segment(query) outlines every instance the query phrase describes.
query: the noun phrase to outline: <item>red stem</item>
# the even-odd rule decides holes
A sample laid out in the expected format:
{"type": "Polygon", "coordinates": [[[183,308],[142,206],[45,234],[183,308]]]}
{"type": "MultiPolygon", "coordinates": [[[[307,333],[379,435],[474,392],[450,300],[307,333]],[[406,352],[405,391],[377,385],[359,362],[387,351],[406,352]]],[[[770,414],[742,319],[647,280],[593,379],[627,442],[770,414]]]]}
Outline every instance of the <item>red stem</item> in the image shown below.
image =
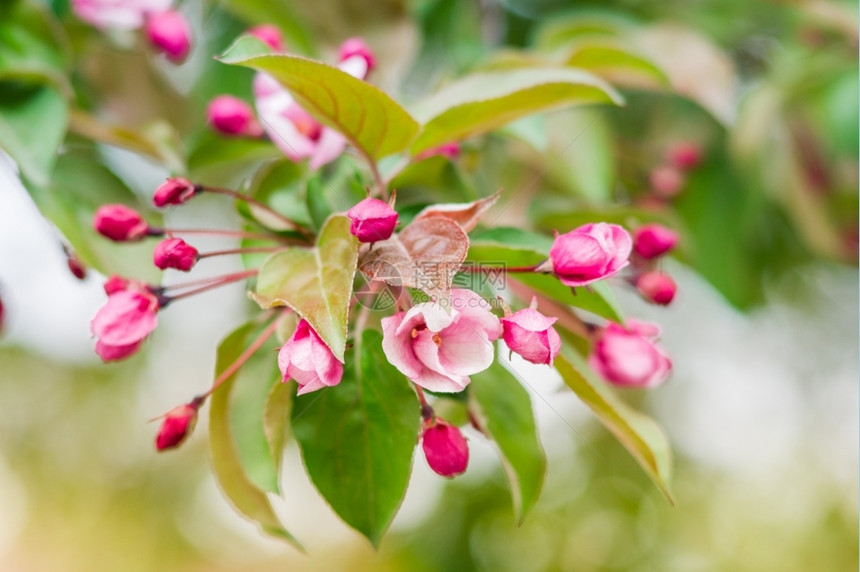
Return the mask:
{"type": "Polygon", "coordinates": [[[256,269],[225,276],[216,281],[201,287],[174,295],[169,297],[169,301],[174,301],[207,291],[230,283],[236,282],[254,275],[258,274],[259,271],[256,269]]]}
{"type": "Polygon", "coordinates": [[[282,250],[282,247],[248,247],[246,248],[239,248],[207,252],[198,254],[198,259],[207,258],[222,255],[253,253],[272,252],[282,250]]]}
{"type": "Polygon", "coordinates": [[[165,234],[195,234],[244,238],[251,239],[276,240],[283,240],[282,238],[272,234],[256,233],[241,231],[210,229],[181,229],[172,228],[168,229],[162,229],[165,234]]]}

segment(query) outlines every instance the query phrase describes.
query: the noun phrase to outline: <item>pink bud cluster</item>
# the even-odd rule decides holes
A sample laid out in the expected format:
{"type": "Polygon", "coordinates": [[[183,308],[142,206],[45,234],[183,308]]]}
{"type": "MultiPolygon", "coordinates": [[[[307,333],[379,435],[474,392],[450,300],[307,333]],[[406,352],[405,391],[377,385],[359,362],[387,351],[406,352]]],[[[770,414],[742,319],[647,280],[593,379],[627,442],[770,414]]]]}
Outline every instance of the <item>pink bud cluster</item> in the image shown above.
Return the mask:
{"type": "Polygon", "coordinates": [[[703,150],[700,144],[692,141],[682,141],[674,144],[667,149],[663,162],[652,169],[649,175],[650,186],[653,193],[661,199],[669,199],[678,195],[686,184],[686,173],[699,166],[703,158],[703,150]]]}

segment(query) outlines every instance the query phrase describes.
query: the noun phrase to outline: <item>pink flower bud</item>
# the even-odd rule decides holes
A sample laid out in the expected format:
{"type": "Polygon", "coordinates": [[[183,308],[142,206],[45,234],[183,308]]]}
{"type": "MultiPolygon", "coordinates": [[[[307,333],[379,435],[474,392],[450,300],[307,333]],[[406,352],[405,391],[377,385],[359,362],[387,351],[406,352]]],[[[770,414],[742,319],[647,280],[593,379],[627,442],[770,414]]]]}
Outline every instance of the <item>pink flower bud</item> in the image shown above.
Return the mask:
{"type": "Polygon", "coordinates": [[[643,273],[636,281],[636,287],[644,299],[653,303],[661,305],[667,305],[673,301],[677,288],[673,279],[667,274],[655,271],[643,273]]]}
{"type": "Polygon", "coordinates": [[[191,49],[191,29],[184,16],[179,11],[169,10],[150,15],[145,24],[146,35],[151,45],[158,51],[164,54],[171,62],[178,64],[183,62],[191,49]]]}
{"type": "Polygon", "coordinates": [[[676,245],[678,241],[678,234],[674,231],[666,227],[656,223],[651,223],[638,227],[634,233],[633,239],[634,243],[633,248],[638,255],[646,259],[652,259],[663,255],[673,249],[676,245]]]}
{"type": "Polygon", "coordinates": [[[192,183],[186,179],[178,177],[168,179],[157,188],[153,196],[153,204],[160,208],[169,205],[179,205],[188,201],[194,197],[199,189],[192,183]]]}
{"type": "Polygon", "coordinates": [[[358,37],[354,37],[347,40],[342,43],[339,49],[339,61],[344,62],[355,56],[359,56],[365,61],[366,69],[363,75],[365,78],[375,66],[375,58],[373,53],[369,47],[363,39],[358,37]]]}
{"type": "Polygon", "coordinates": [[[335,386],[340,383],[343,373],[343,366],[306,320],[302,319],[298,324],[295,331],[291,337],[280,349],[278,356],[278,363],[284,382],[292,378],[299,384],[298,393],[299,395],[315,391],[327,386],[335,386]]]}
{"type": "Polygon", "coordinates": [[[109,296],[114,293],[125,290],[129,287],[130,281],[127,279],[113,274],[104,284],[103,286],[105,293],[109,296]]]}
{"type": "Polygon", "coordinates": [[[157,324],[157,312],[159,308],[159,301],[154,295],[143,289],[138,289],[136,286],[132,289],[116,291],[109,294],[107,302],[96,314],[91,323],[92,333],[99,339],[95,350],[106,361],[115,360],[132,354],[136,349],[140,342],[154,330],[157,324]]]}
{"type": "Polygon", "coordinates": [[[607,223],[590,223],[556,237],[551,249],[549,262],[543,265],[538,269],[552,271],[565,285],[573,287],[582,286],[614,275],[627,265],[632,246],[630,235],[620,226],[607,223]]]}
{"type": "Polygon", "coordinates": [[[215,130],[224,135],[231,136],[241,136],[256,137],[262,135],[262,129],[256,120],[254,112],[250,105],[236,97],[228,95],[219,95],[211,101],[207,109],[207,121],[215,130]]]}
{"type": "Polygon", "coordinates": [[[87,268],[73,252],[66,250],[67,260],[67,266],[72,275],[79,280],[85,280],[87,273],[87,268]]]}
{"type": "Polygon", "coordinates": [[[0,332],[1,334],[3,330],[5,325],[5,308],[1,297],[0,299],[0,332]]]}
{"type": "Polygon", "coordinates": [[[551,364],[560,351],[561,341],[558,333],[552,326],[558,318],[545,316],[536,310],[529,308],[525,308],[501,319],[504,330],[503,338],[510,349],[528,361],[537,364],[551,364]]]}
{"type": "Polygon", "coordinates": [[[107,238],[119,242],[140,240],[146,236],[149,229],[148,225],[137,211],[121,204],[110,204],[99,207],[94,215],[93,224],[96,231],[107,238]]]}
{"type": "Polygon", "coordinates": [[[422,448],[429,466],[436,473],[445,477],[452,477],[463,473],[467,468],[469,457],[469,451],[467,441],[458,428],[438,418],[432,424],[424,429],[422,437],[422,448]]]}
{"type": "Polygon", "coordinates": [[[201,403],[196,400],[188,404],[184,404],[176,407],[166,414],[163,421],[156,439],[156,447],[158,451],[163,451],[167,449],[178,447],[191,433],[196,423],[198,409],[201,403]]]}
{"type": "Polygon", "coordinates": [[[498,318],[490,312],[490,303],[471,290],[453,288],[451,292],[450,314],[440,304],[428,302],[415,305],[408,312],[400,312],[381,320],[383,335],[382,348],[389,362],[415,383],[431,391],[451,393],[462,391],[470,382],[469,375],[486,370],[494,360],[493,342],[502,334],[502,327],[498,318]]]}
{"type": "Polygon", "coordinates": [[[451,160],[456,159],[460,153],[460,144],[457,142],[449,142],[427,150],[417,155],[416,159],[421,160],[435,156],[443,156],[451,160]]]}
{"type": "Polygon", "coordinates": [[[197,249],[178,238],[163,239],[156,247],[154,251],[153,260],[156,267],[163,270],[170,268],[188,272],[196,263],[198,259],[198,253],[197,249]]]}
{"type": "Polygon", "coordinates": [[[681,190],[685,182],[684,175],[676,167],[669,165],[661,165],[652,170],[649,177],[652,190],[658,195],[665,198],[670,198],[676,196],[681,190]]]}
{"type": "Polygon", "coordinates": [[[247,30],[247,33],[254,36],[271,47],[274,52],[285,52],[285,46],[281,32],[279,28],[272,24],[263,24],[247,30]]]}
{"type": "Polygon", "coordinates": [[[703,156],[702,147],[697,143],[688,141],[677,143],[670,147],[667,153],[667,157],[670,163],[683,170],[688,170],[694,168],[701,162],[703,156]]]}
{"type": "Polygon", "coordinates": [[[349,210],[347,214],[351,220],[350,231],[361,243],[376,242],[390,238],[397,224],[399,214],[387,203],[378,199],[368,197],[358,203],[349,210]]]}
{"type": "Polygon", "coordinates": [[[672,365],[670,360],[652,341],[660,331],[654,324],[642,323],[629,319],[627,328],[615,323],[611,323],[599,333],[588,361],[592,368],[610,383],[622,387],[648,388],[658,385],[664,381],[670,372],[672,365]]]}

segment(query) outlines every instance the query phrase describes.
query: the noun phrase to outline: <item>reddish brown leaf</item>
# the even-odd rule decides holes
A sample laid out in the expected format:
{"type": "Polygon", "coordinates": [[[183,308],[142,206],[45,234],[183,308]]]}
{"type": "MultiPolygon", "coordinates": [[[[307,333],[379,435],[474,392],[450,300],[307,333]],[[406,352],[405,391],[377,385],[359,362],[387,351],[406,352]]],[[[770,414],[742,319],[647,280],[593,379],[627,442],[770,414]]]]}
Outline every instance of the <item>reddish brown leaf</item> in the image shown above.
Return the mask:
{"type": "Polygon", "coordinates": [[[363,246],[359,255],[358,268],[371,280],[381,280],[393,286],[403,286],[420,289],[435,299],[447,299],[453,278],[468,253],[469,241],[465,231],[457,222],[445,216],[426,216],[416,219],[399,233],[386,240],[363,246]]]}
{"type": "Polygon", "coordinates": [[[494,205],[501,196],[502,191],[501,189],[492,195],[473,202],[466,203],[439,204],[430,206],[421,211],[415,218],[413,223],[428,217],[441,216],[451,220],[455,222],[461,226],[466,233],[470,232],[477,224],[481,216],[490,208],[494,205]]]}

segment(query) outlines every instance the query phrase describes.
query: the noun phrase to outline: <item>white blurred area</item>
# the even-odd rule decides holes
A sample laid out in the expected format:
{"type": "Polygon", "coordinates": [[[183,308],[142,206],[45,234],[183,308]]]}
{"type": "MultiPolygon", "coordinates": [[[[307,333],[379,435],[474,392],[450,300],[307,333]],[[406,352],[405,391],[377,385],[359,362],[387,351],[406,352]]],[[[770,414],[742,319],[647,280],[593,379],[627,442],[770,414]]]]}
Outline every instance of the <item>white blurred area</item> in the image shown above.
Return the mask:
{"type": "MultiPolygon", "coordinates": [[[[746,315],[730,308],[710,286],[680,265],[668,265],[679,286],[679,297],[669,309],[648,306],[629,293],[621,293],[627,313],[662,324],[664,346],[674,358],[674,377],[649,397],[656,418],[664,425],[675,448],[705,469],[726,473],[736,482],[749,483],[736,494],[753,496],[752,509],[798,520],[815,507],[804,506],[802,488],[813,472],[857,503],[858,428],[858,280],[855,268],[822,267],[797,274],[815,294],[796,304],[778,299],[746,315]]],[[[56,232],[39,214],[10,169],[0,169],[0,293],[8,315],[0,344],[24,346],[61,362],[97,362],[88,323],[104,299],[100,276],[93,273],[82,283],[70,275],[56,232]]],[[[146,381],[132,410],[136,418],[131,422],[148,440],[154,428],[143,423],[209,386],[217,341],[241,321],[247,300],[239,284],[177,303],[161,314],[159,327],[146,348],[146,381]]],[[[215,562],[239,566],[293,550],[261,536],[254,527],[236,516],[209,478],[194,498],[194,515],[183,522],[183,533],[215,562]]],[[[592,416],[548,369],[515,359],[513,363],[532,395],[544,445],[550,457],[550,488],[554,467],[570,467],[572,449],[579,455],[597,454],[586,440],[592,416]]],[[[286,526],[301,537],[310,553],[345,545],[364,545],[364,541],[335,517],[307,480],[294,446],[286,454],[283,482],[286,497],[281,506],[286,526]]],[[[418,453],[411,487],[393,529],[405,531],[422,522],[438,498],[446,481],[434,477],[418,453]]],[[[0,454],[0,563],[25,521],[26,503],[14,473],[7,468],[0,454]]],[[[171,215],[174,225],[229,228],[235,223],[221,202],[200,201],[171,215]]],[[[472,463],[465,479],[482,480],[497,469],[494,450],[483,438],[471,431],[472,463]]],[[[239,260],[215,260],[202,262],[189,279],[237,269],[239,260]]],[[[132,460],[154,455],[149,447],[135,446],[124,452],[132,460]]],[[[201,250],[230,246],[223,241],[200,242],[201,250]]],[[[205,439],[205,423],[200,423],[194,439],[205,439]]],[[[573,490],[585,486],[581,483],[566,483],[573,490]]]]}

